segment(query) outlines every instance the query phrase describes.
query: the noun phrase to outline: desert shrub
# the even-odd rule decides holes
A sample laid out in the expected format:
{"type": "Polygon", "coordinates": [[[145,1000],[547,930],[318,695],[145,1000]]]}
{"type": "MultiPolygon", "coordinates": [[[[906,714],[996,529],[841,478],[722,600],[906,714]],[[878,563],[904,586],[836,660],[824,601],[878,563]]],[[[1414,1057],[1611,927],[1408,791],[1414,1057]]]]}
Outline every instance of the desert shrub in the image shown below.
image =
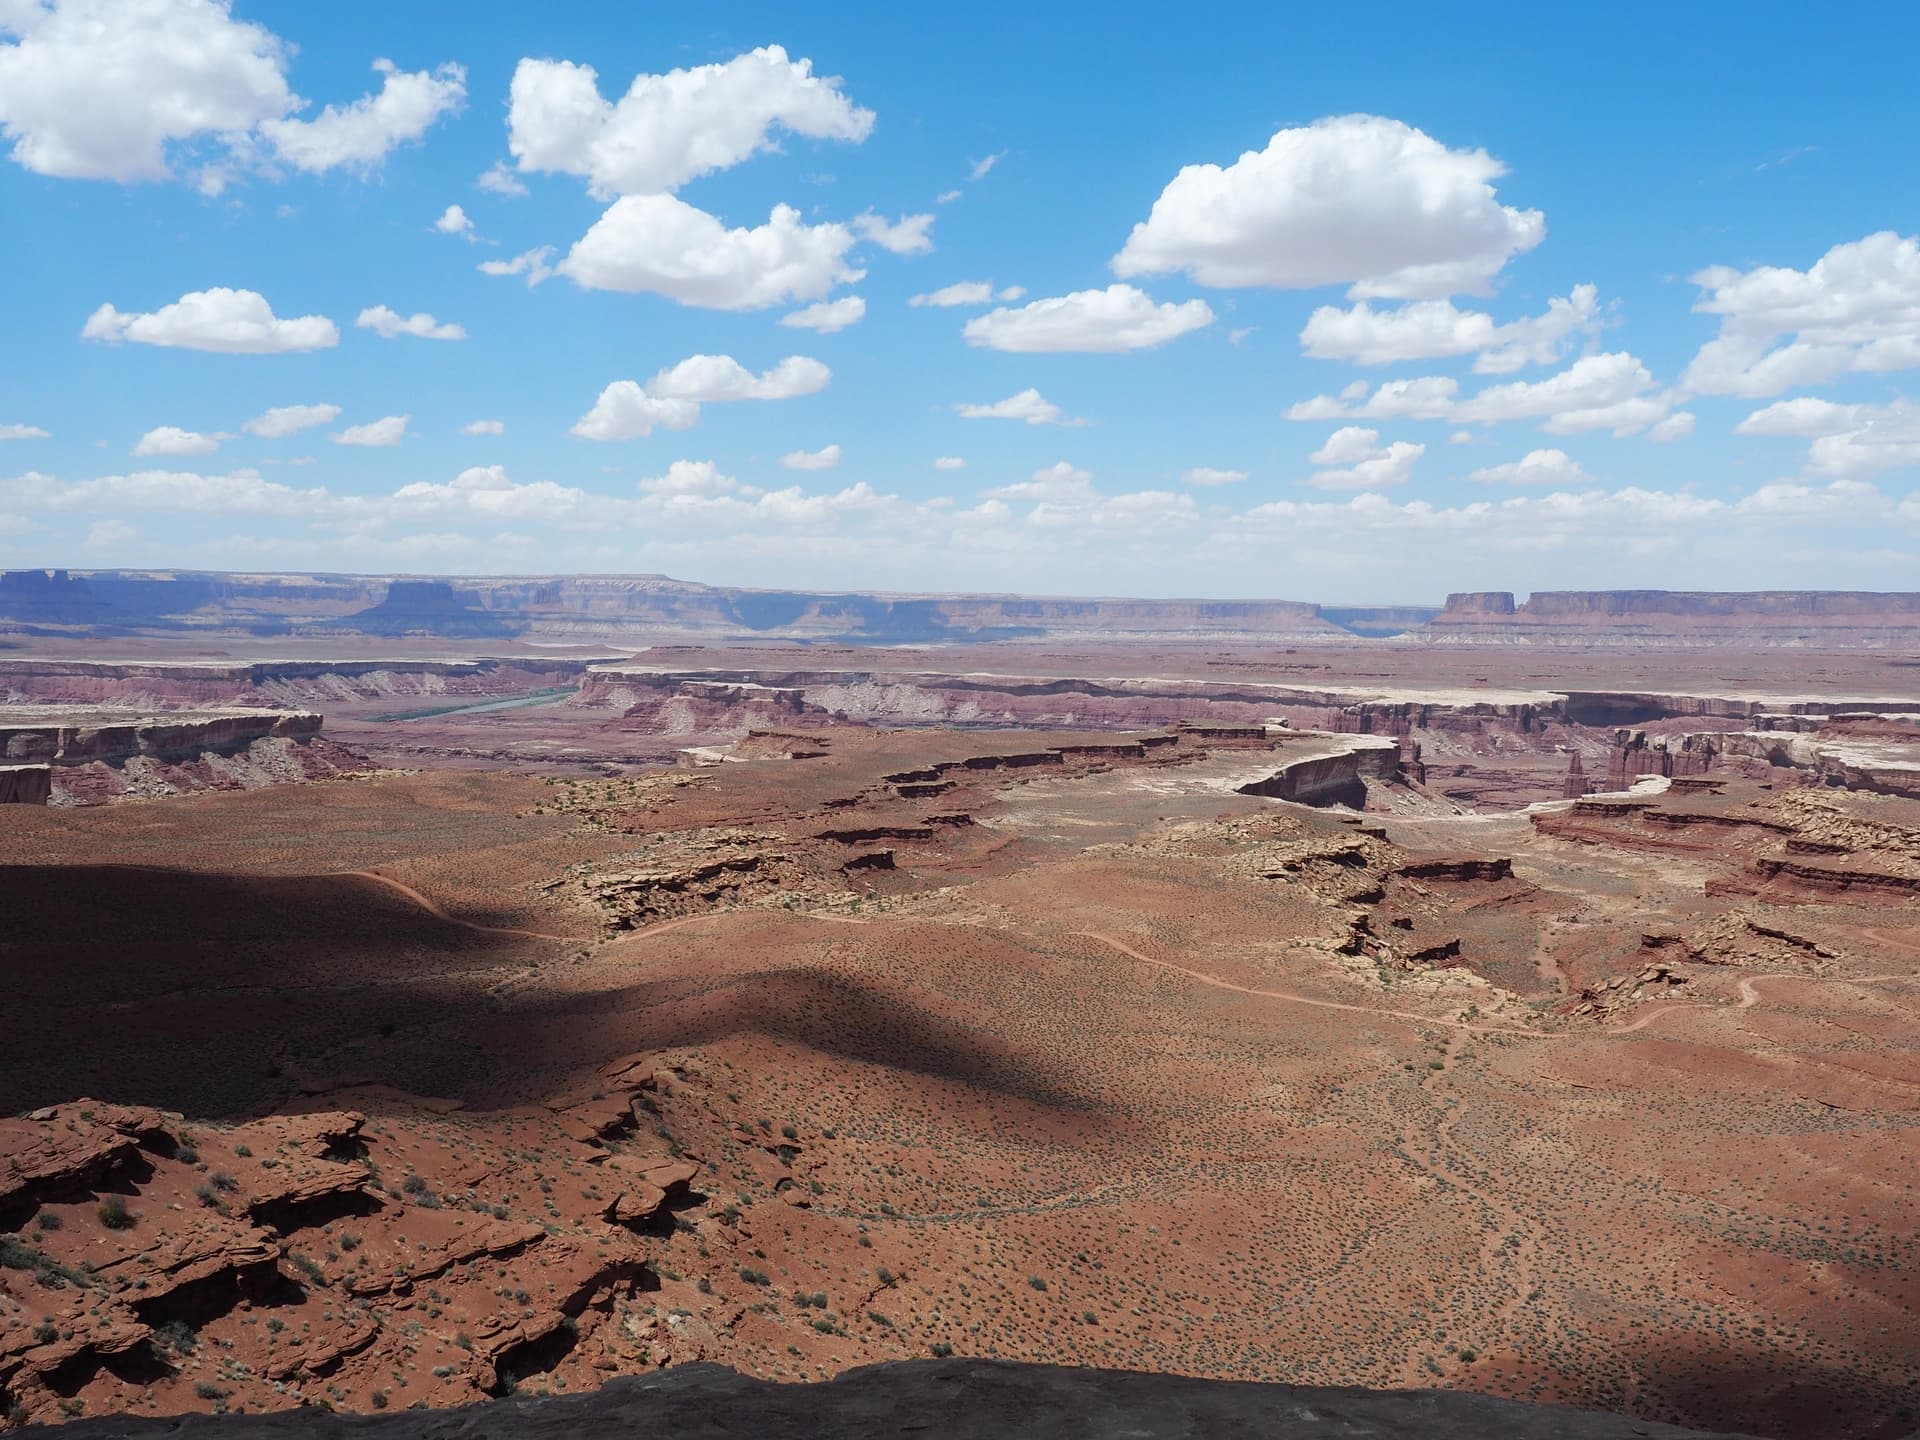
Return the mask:
{"type": "Polygon", "coordinates": [[[120,1230],[132,1228],[136,1221],[135,1215],[129,1210],[125,1198],[119,1195],[109,1195],[98,1207],[96,1213],[101,1224],[110,1230],[120,1230]]]}

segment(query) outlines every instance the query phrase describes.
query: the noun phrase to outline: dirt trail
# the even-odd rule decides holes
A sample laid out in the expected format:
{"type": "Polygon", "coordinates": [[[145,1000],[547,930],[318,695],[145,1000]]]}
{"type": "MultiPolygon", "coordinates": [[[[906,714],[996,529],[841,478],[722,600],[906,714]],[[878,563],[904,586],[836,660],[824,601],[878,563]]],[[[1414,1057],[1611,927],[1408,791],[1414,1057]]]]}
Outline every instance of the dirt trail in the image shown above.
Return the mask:
{"type": "Polygon", "coordinates": [[[437,903],[413,887],[376,871],[366,870],[336,872],[343,876],[371,880],[388,888],[411,900],[435,918],[475,932],[571,943],[585,943],[589,937],[579,937],[508,927],[489,926],[462,919],[449,913],[437,903]]]}
{"type": "MultiPolygon", "coordinates": [[[[1534,1288],[1533,1255],[1539,1243],[1528,1216],[1490,1194],[1471,1179],[1473,1154],[1453,1136],[1468,1107],[1464,1094],[1441,1095],[1441,1086],[1450,1079],[1468,1036],[1458,1029],[1450,1034],[1435,1068],[1429,1067],[1419,1086],[1439,1103],[1441,1111],[1423,1145],[1416,1147],[1410,1138],[1403,1142],[1404,1154],[1432,1177],[1441,1193],[1455,1192],[1477,1205],[1484,1230],[1478,1272],[1492,1278],[1504,1267],[1506,1273],[1497,1283],[1489,1278],[1487,1288],[1498,1283],[1506,1292],[1471,1324],[1473,1338],[1482,1349],[1518,1345],[1518,1338],[1510,1333],[1512,1318],[1534,1288]]],[[[1397,1383],[1409,1389],[1428,1383],[1430,1342],[1417,1339],[1402,1361],[1397,1383]]],[[[1493,1297],[1484,1289],[1478,1296],[1483,1302],[1493,1297]]]]}
{"type": "Polygon", "coordinates": [[[1095,939],[1143,963],[1174,973],[1215,988],[1314,1007],[1403,1020],[1413,1024],[1454,1029],[1471,1033],[1509,1035],[1530,1038],[1554,1038],[1555,1032],[1490,1025],[1442,1018],[1372,1006],[1320,999],[1289,992],[1250,988],[1145,955],[1117,938],[1097,932],[1075,931],[1075,935],[1095,939]]]}

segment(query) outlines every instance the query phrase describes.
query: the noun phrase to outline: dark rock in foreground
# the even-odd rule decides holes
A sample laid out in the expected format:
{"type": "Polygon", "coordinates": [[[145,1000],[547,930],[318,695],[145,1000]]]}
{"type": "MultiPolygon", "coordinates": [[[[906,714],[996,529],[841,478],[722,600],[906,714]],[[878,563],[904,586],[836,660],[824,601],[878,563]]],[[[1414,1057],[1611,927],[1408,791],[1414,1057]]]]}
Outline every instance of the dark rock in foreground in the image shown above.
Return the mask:
{"type": "Polygon", "coordinates": [[[70,1440],[162,1437],[364,1437],[368,1440],[696,1440],[749,1435],[758,1440],[858,1440],[905,1435],[990,1440],[1013,1436],[1055,1440],[1125,1437],[1136,1440],[1518,1440],[1742,1440],[1728,1432],[1702,1432],[1619,1416],[1448,1391],[1377,1391],[1205,1380],[1185,1376],[955,1359],[870,1365],[815,1384],[778,1384],[754,1379],[717,1365],[695,1365],[650,1376],[614,1379],[597,1392],[575,1396],[512,1399],[459,1409],[345,1417],[313,1409],[256,1416],[113,1417],[18,1432],[70,1440]]]}

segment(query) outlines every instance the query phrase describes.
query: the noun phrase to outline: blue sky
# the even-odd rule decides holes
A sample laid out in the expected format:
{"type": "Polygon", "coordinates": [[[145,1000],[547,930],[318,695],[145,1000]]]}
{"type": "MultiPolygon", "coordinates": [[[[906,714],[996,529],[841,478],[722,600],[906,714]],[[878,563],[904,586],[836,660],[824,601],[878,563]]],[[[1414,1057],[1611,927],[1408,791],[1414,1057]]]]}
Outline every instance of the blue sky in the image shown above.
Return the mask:
{"type": "Polygon", "coordinates": [[[8,277],[0,405],[0,564],[450,573],[659,572],[729,584],[1419,601],[1474,588],[1913,588],[1920,541],[1920,251],[1912,55],[1920,11],[1885,5],[1827,27],[1786,6],[1626,7],[1601,17],[1549,7],[1198,10],[986,5],[934,18],[911,7],[738,5],[696,16],[661,7],[215,3],[211,0],[0,0],[0,261],[8,277]],[[965,284],[965,303],[912,303],[965,284]]]}

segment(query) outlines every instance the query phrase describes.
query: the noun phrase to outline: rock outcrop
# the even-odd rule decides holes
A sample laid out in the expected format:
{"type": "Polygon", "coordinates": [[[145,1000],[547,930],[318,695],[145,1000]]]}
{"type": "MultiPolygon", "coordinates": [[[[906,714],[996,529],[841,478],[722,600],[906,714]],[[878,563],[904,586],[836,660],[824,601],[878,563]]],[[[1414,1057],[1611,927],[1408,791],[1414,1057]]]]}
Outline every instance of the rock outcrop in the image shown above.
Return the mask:
{"type": "Polygon", "coordinates": [[[1401,771],[1400,745],[1390,739],[1354,736],[1321,753],[1305,755],[1290,761],[1268,777],[1239,786],[1240,793],[1321,806],[1343,804],[1358,809],[1366,804],[1368,782],[1384,782],[1399,778],[1401,771]]]}
{"type": "Polygon", "coordinates": [[[359,755],[321,739],[322,716],[310,712],[239,708],[216,710],[145,711],[13,705],[0,707],[0,774],[0,803],[84,805],[126,797],[146,797],[209,789],[239,789],[316,778],[365,768],[359,755]]]}
{"type": "Polygon", "coordinates": [[[420,1412],[349,1418],[313,1409],[275,1415],[79,1421],[57,1432],[74,1440],[153,1440],[179,1435],[219,1440],[277,1440],[355,1436],[375,1440],[420,1440],[457,1434],[472,1440],[622,1440],[642,1435],[705,1437],[753,1435],[761,1440],[836,1440],[922,1432],[949,1440],[1081,1440],[1125,1436],[1141,1440],[1185,1440],[1192,1436],[1261,1437],[1265,1440],[1631,1440],[1744,1440],[1731,1432],[1706,1432],[1600,1413],[1441,1390],[1385,1391],[1196,1379],[1188,1376],[958,1358],[871,1364],[813,1384],[775,1384],[716,1365],[696,1364],[645,1377],[617,1378],[590,1395],[504,1400],[447,1414],[420,1412]]]}

